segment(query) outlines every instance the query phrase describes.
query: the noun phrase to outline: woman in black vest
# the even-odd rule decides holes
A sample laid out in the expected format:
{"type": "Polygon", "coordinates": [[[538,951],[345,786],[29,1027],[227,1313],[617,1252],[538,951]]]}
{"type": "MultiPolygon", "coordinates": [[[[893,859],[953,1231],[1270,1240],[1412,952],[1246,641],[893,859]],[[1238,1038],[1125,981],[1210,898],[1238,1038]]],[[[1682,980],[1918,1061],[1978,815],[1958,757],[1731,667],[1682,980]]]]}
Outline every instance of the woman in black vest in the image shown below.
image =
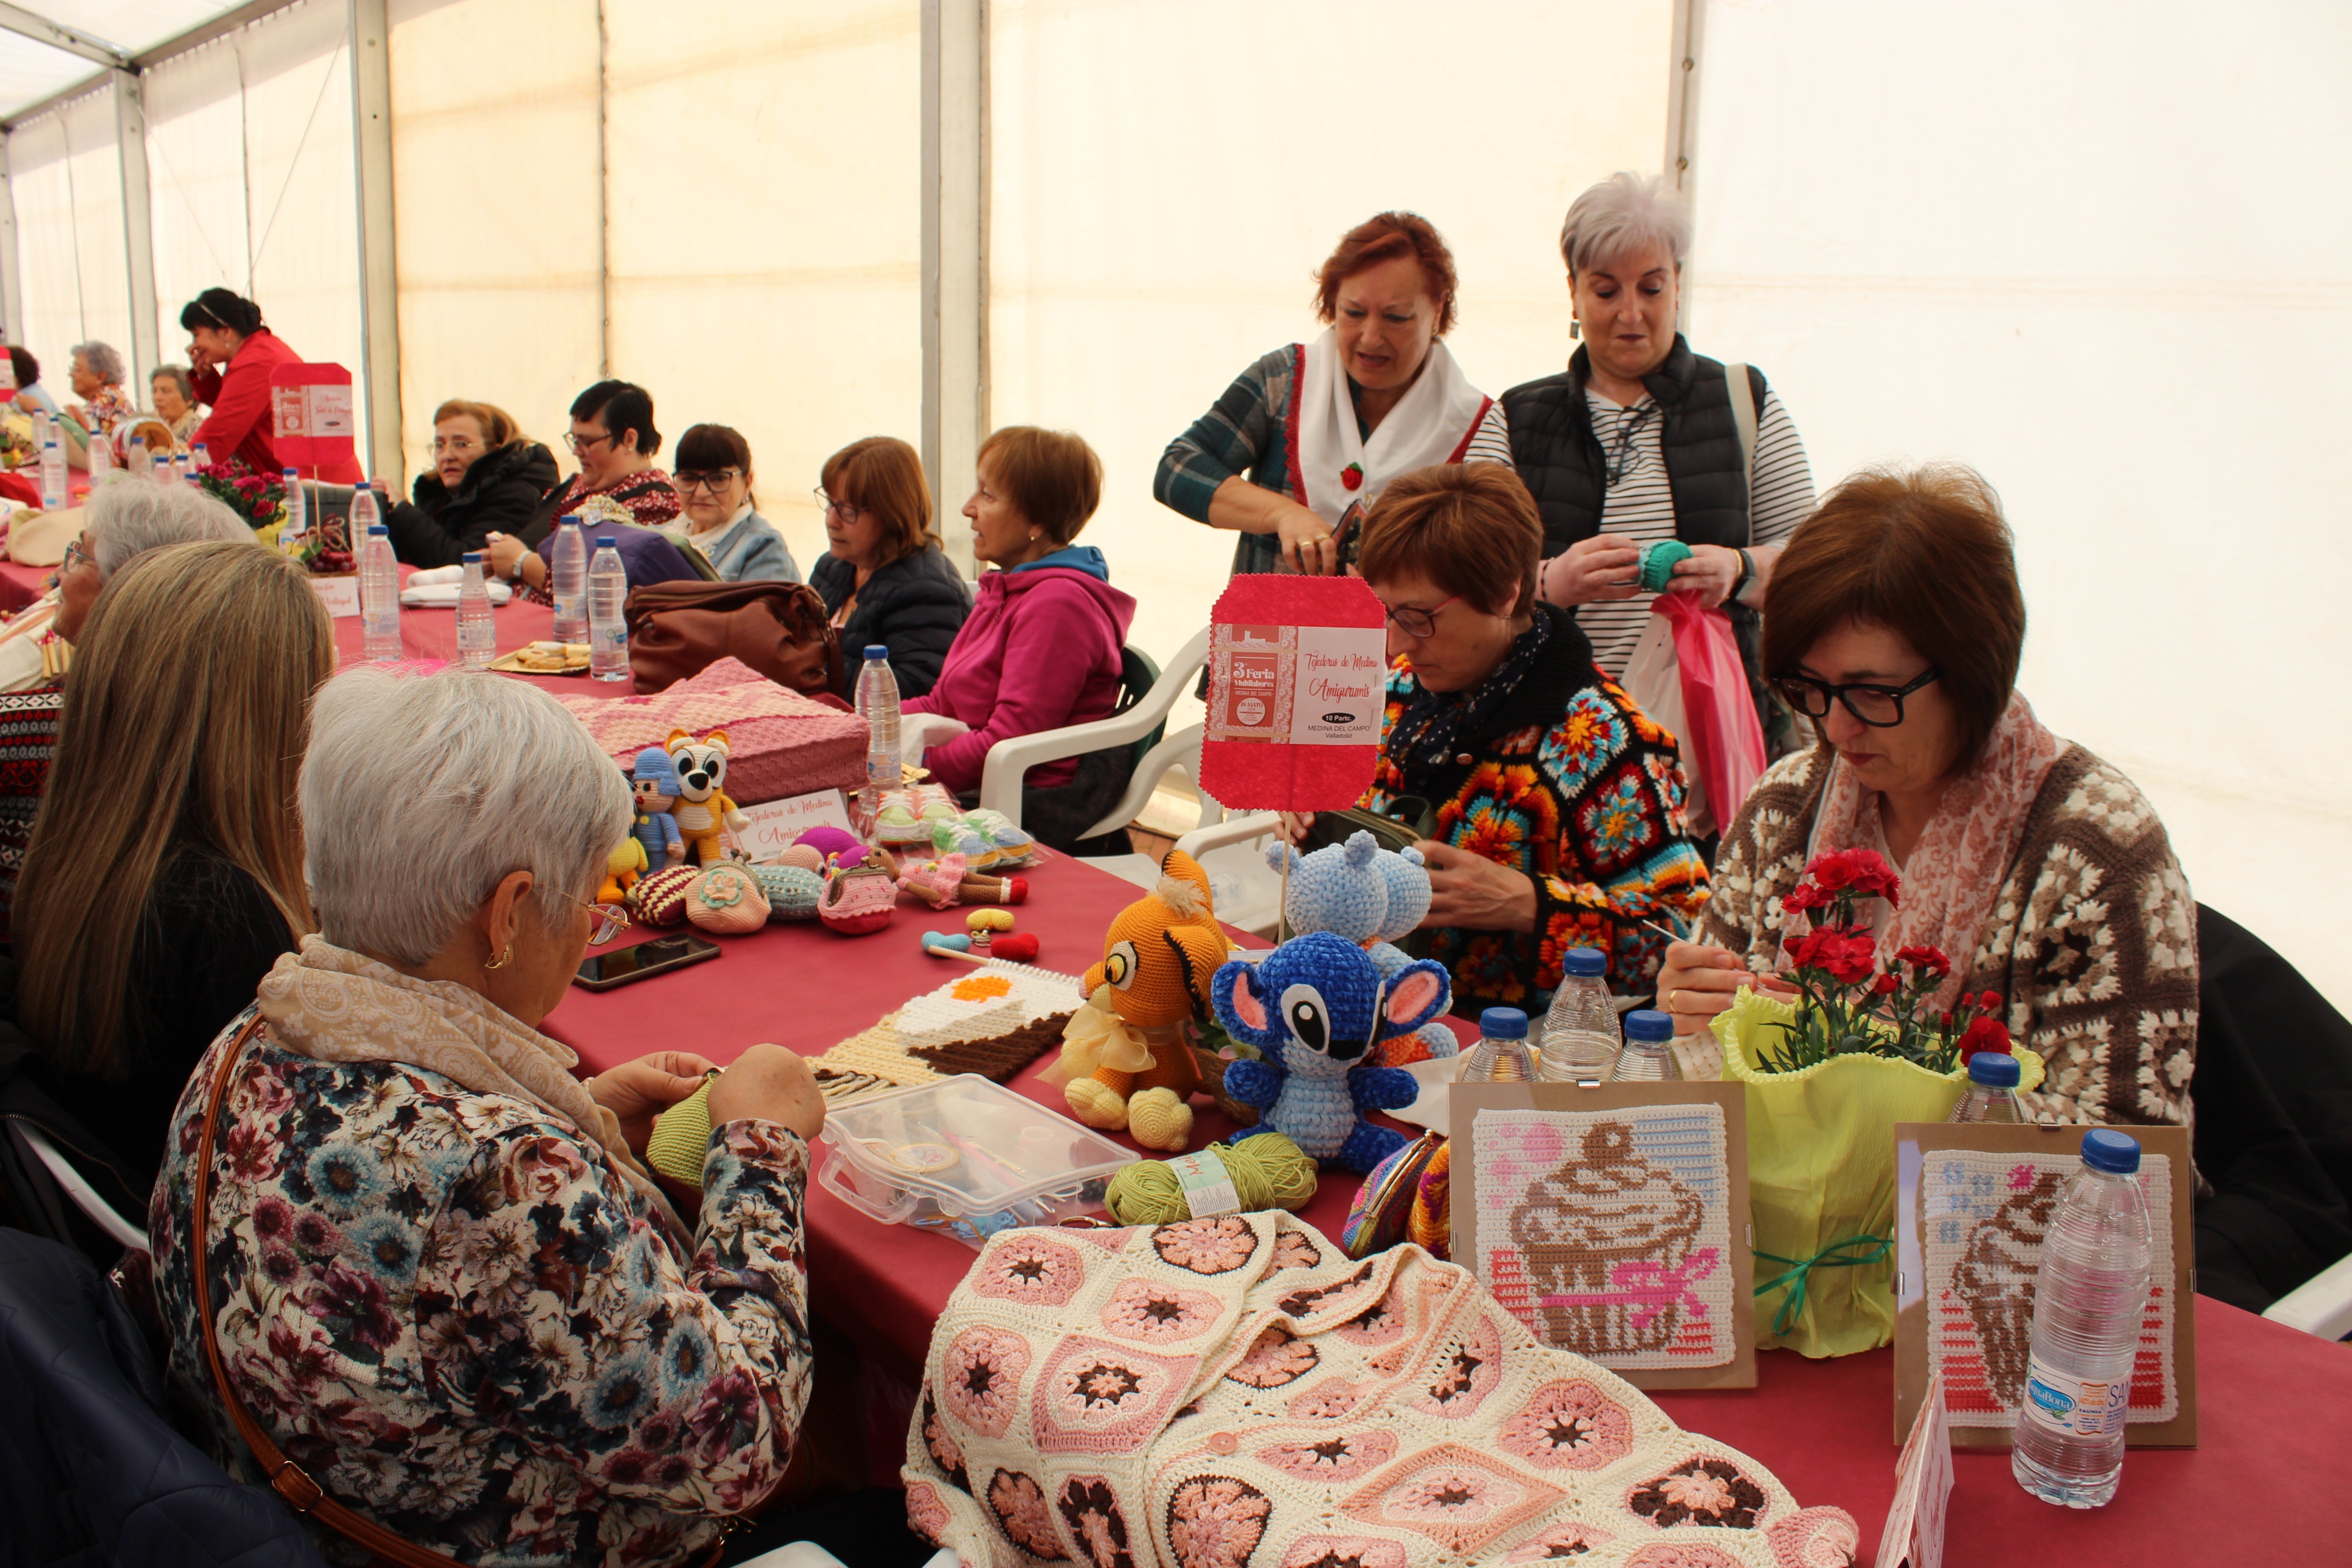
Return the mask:
{"type": "MultiPolygon", "coordinates": [[[[1792,423],[1760,372],[1747,366],[1744,409],[1753,413],[1752,461],[1742,463],[1741,412],[1723,363],[1694,354],[1677,328],[1680,274],[1693,232],[1687,206],[1662,180],[1622,173],[1583,193],[1570,208],[1561,236],[1579,347],[1564,373],[1515,387],[1503,395],[1515,464],[1535,497],[1545,531],[1544,598],[1574,611],[1604,672],[1619,679],[1653,616],[1636,575],[1639,545],[1653,540],[1680,539],[1693,552],[1673,567],[1672,588],[1695,593],[1710,606],[1728,601],[1753,682],[1758,612],[1780,544],[1812,508],[1815,495],[1803,447],[1792,423]]],[[[1727,822],[1738,803],[1729,802],[1717,817],[1727,822]]]]}

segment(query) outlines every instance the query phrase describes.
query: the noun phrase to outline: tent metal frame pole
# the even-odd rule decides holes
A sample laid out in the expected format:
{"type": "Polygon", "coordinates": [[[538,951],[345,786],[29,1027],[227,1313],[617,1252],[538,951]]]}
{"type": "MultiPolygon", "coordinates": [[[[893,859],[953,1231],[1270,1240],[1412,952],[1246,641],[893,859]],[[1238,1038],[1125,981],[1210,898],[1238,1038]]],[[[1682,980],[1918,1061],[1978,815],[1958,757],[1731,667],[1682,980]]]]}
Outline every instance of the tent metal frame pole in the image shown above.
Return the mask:
{"type": "Polygon", "coordinates": [[[131,56],[103,40],[38,16],[17,5],[0,0],[0,29],[24,37],[45,46],[70,53],[108,69],[122,69],[132,65],[131,56]]]}
{"type": "Polygon", "coordinates": [[[153,264],[151,194],[142,80],[137,72],[122,68],[113,73],[117,150],[120,167],[131,318],[131,390],[145,388],[161,358],[161,321],[153,264]]]}
{"type": "Polygon", "coordinates": [[[8,162],[8,137],[0,134],[0,341],[19,338],[23,331],[21,305],[18,231],[13,201],[13,186],[8,162]]]}
{"type": "Polygon", "coordinates": [[[367,392],[368,430],[361,432],[369,476],[390,476],[396,494],[406,493],[402,409],[387,8],[386,0],[347,0],[354,138],[355,180],[362,315],[362,377],[367,392]]]}
{"type": "MultiPolygon", "coordinates": [[[[1664,178],[1682,194],[1685,205],[1695,209],[1696,172],[1692,164],[1697,131],[1698,67],[1706,0],[1675,0],[1664,164],[1664,178]]],[[[1695,270],[1685,262],[1678,286],[1678,327],[1686,327],[1695,270]]]]}
{"type": "Polygon", "coordinates": [[[972,472],[989,416],[987,331],[988,117],[987,0],[922,0],[921,178],[922,460],[934,494],[936,524],[950,561],[967,576],[974,571],[971,531],[954,500],[972,472]]]}

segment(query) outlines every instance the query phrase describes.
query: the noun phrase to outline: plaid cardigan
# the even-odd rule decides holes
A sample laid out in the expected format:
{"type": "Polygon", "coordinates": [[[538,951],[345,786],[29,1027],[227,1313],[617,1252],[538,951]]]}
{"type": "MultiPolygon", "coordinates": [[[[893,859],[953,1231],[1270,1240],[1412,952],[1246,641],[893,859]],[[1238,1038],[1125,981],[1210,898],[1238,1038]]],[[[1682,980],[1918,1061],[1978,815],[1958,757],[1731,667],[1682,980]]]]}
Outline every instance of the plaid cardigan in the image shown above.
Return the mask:
{"type": "MultiPolygon", "coordinates": [[[[1304,345],[1295,343],[1264,355],[1241,374],[1215,404],[1167,447],[1154,477],[1155,500],[1205,525],[1214,493],[1227,479],[1244,473],[1252,483],[1306,503],[1294,471],[1297,438],[1292,417],[1304,368],[1304,345]]],[[[1513,463],[1502,405],[1493,402],[1464,453],[1464,460],[1513,463]]],[[[1282,569],[1276,535],[1239,534],[1233,574],[1274,573],[1282,569]]]]}
{"type": "MultiPolygon", "coordinates": [[[[1611,990],[1637,996],[1654,990],[1667,939],[1642,921],[1687,931],[1709,898],[1708,873],[1686,831],[1684,781],[1675,740],[1592,664],[1590,644],[1567,612],[1544,605],[1553,628],[1537,662],[1496,715],[1465,732],[1454,758],[1409,781],[1385,746],[1363,806],[1383,812],[1397,796],[1420,795],[1436,811],[1435,838],[1528,875],[1535,883],[1538,913],[1531,932],[1435,929],[1432,952],[1453,976],[1454,1012],[1470,1017],[1487,1006],[1513,1006],[1539,1016],[1562,975],[1566,951],[1586,945],[1608,954],[1611,990]]],[[[1420,689],[1408,660],[1400,659],[1388,678],[1384,735],[1392,735],[1399,718],[1420,689]]]]}

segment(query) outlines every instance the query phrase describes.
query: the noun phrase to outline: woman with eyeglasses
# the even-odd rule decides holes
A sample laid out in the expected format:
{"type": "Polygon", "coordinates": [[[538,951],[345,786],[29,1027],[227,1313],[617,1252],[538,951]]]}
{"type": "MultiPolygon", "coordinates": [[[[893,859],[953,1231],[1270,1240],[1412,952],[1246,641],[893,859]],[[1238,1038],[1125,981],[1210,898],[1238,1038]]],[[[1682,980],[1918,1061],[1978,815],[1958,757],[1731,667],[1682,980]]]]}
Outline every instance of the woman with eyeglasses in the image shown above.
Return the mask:
{"type": "Polygon", "coordinates": [[[1360,568],[1387,612],[1389,658],[1381,754],[1362,806],[1388,815],[1407,796],[1434,809],[1435,836],[1417,845],[1429,868],[1433,898],[1422,925],[1453,977],[1454,1011],[1470,1017],[1490,1005],[1541,1013],[1561,979],[1567,951],[1590,946],[1607,955],[1610,988],[1628,996],[1648,995],[1672,931],[1688,930],[1707,899],[1708,873],[1685,831],[1676,742],[1599,671],[1573,616],[1537,597],[1541,528],[1525,485],[1504,465],[1468,464],[1429,467],[1393,479],[1366,521],[1360,568]]]}
{"type": "Polygon", "coordinates": [[[411,501],[394,506],[385,519],[398,561],[422,568],[459,564],[467,552],[486,550],[492,533],[525,528],[560,473],[548,447],[523,436],[513,417],[494,405],[454,398],[442,404],[434,416],[433,468],[414,480],[411,501]]]}
{"type": "MultiPolygon", "coordinates": [[[[280,365],[303,363],[293,349],[267,328],[257,304],[221,287],[205,289],[182,309],[180,323],[190,334],[191,379],[198,400],[211,406],[211,413],[194,431],[190,445],[204,444],[215,463],[225,463],[234,457],[257,474],[278,475],[283,469],[274,447],[272,374],[280,365]]],[[[363,476],[355,459],[318,466],[316,477],[326,483],[356,485],[363,476]]]]}
{"type": "Polygon", "coordinates": [[[1673,947],[1658,991],[1680,1034],[1698,1031],[1739,989],[1783,965],[1782,942],[1801,931],[1782,903],[1817,858],[1832,850],[1874,849],[1901,875],[1900,904],[1868,901],[1883,965],[1906,948],[1935,947],[1951,962],[1938,998],[1993,993],[2012,1038],[2044,1057],[2050,1077],[2026,1101],[2045,1121],[2183,1122],[2196,1046],[2199,1001],[2195,904],[2157,814],[2130,781],[2110,764],[2045,729],[2015,685],[2026,621],[2010,532],[1992,489],[1969,468],[1866,469],[1841,484],[1789,541],[1774,577],[1763,650],[1780,694],[1818,726],[1821,743],[1768,770],[1727,832],[1699,940],[1673,947]]]}
{"type": "MultiPolygon", "coordinates": [[[[1673,643],[1636,574],[1640,545],[1679,539],[1692,552],[1673,566],[1669,588],[1728,609],[1769,748],[1776,755],[1801,739],[1763,692],[1757,659],[1757,621],[1780,546],[1814,504],[1814,489],[1802,443],[1780,398],[1753,366],[1745,367],[1746,386],[1733,386],[1725,363],[1694,353],[1678,329],[1681,273],[1693,237],[1689,207],[1663,180],[1621,173],[1582,193],[1570,206],[1559,237],[1571,304],[1570,335],[1582,337],[1564,373],[1513,387],[1503,395],[1515,464],[1534,496],[1544,527],[1543,597],[1572,612],[1604,673],[1622,679],[1644,634],[1663,637],[1670,668],[1673,643]]],[[[1703,837],[1718,830],[1738,805],[1714,802],[1694,827],[1703,837]]]]}
{"type": "Polygon", "coordinates": [[[550,582],[551,531],[562,516],[587,515],[596,534],[623,515],[638,529],[620,525],[614,534],[631,587],[699,577],[667,537],[658,532],[679,516],[679,499],[668,475],[652,461],[662,447],[650,395],[633,384],[608,379],[585,390],[572,404],[567,446],[581,465],[579,472],[542,498],[527,524],[519,532],[492,531],[486,536],[486,561],[491,570],[543,596],[550,582]]]}
{"type": "MultiPolygon", "coordinates": [[[[309,899],[318,929],[268,972],[249,1009],[219,1032],[180,1097],[151,1212],[156,1290],[174,1393],[240,1479],[264,1479],[263,1452],[288,1454],[340,1506],[414,1547],[470,1563],[628,1562],[657,1568],[697,1563],[774,1497],[795,1446],[813,1377],[803,1204],[824,1102],[803,1059],[777,1045],[751,1045],[709,1085],[699,1212],[685,1221],[643,1163],[653,1117],[704,1087],[711,1061],[687,1050],[660,1050],[579,1079],[572,1050],[541,1032],[604,918],[590,902],[632,817],[629,784],[581,723],[549,693],[484,672],[404,676],[362,667],[319,692],[298,782],[309,899]],[[232,1424],[231,1401],[248,1414],[258,1445],[232,1424]]],[[[328,1519],[310,1515],[313,1540],[341,1550],[328,1519]]]]}
{"type": "Polygon", "coordinates": [[[678,440],[673,479],[688,525],[688,541],[700,550],[724,581],[769,580],[799,584],[802,574],[781,533],[757,511],[753,495],[751,458],[748,442],[738,431],[721,425],[703,424],[690,427],[678,440]]]}
{"type": "Polygon", "coordinates": [[[866,646],[884,646],[902,700],[927,695],[938,679],[944,659],[971,608],[971,590],[949,562],[931,526],[932,502],[919,458],[908,442],[875,436],[850,444],[825,460],[817,498],[823,508],[829,552],[814,563],[810,579],[838,632],[844,655],[844,697],[851,695],[866,646]]]}

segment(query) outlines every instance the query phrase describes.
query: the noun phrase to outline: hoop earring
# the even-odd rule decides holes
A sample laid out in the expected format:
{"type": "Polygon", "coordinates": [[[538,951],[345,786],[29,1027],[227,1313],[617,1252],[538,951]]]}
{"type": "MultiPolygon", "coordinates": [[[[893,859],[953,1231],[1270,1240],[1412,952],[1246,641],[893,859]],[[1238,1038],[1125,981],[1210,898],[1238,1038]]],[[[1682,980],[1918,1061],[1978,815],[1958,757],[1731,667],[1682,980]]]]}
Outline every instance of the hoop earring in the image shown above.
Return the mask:
{"type": "Polygon", "coordinates": [[[511,943],[509,943],[499,958],[484,965],[485,971],[492,971],[499,969],[510,963],[513,955],[511,943]]]}

